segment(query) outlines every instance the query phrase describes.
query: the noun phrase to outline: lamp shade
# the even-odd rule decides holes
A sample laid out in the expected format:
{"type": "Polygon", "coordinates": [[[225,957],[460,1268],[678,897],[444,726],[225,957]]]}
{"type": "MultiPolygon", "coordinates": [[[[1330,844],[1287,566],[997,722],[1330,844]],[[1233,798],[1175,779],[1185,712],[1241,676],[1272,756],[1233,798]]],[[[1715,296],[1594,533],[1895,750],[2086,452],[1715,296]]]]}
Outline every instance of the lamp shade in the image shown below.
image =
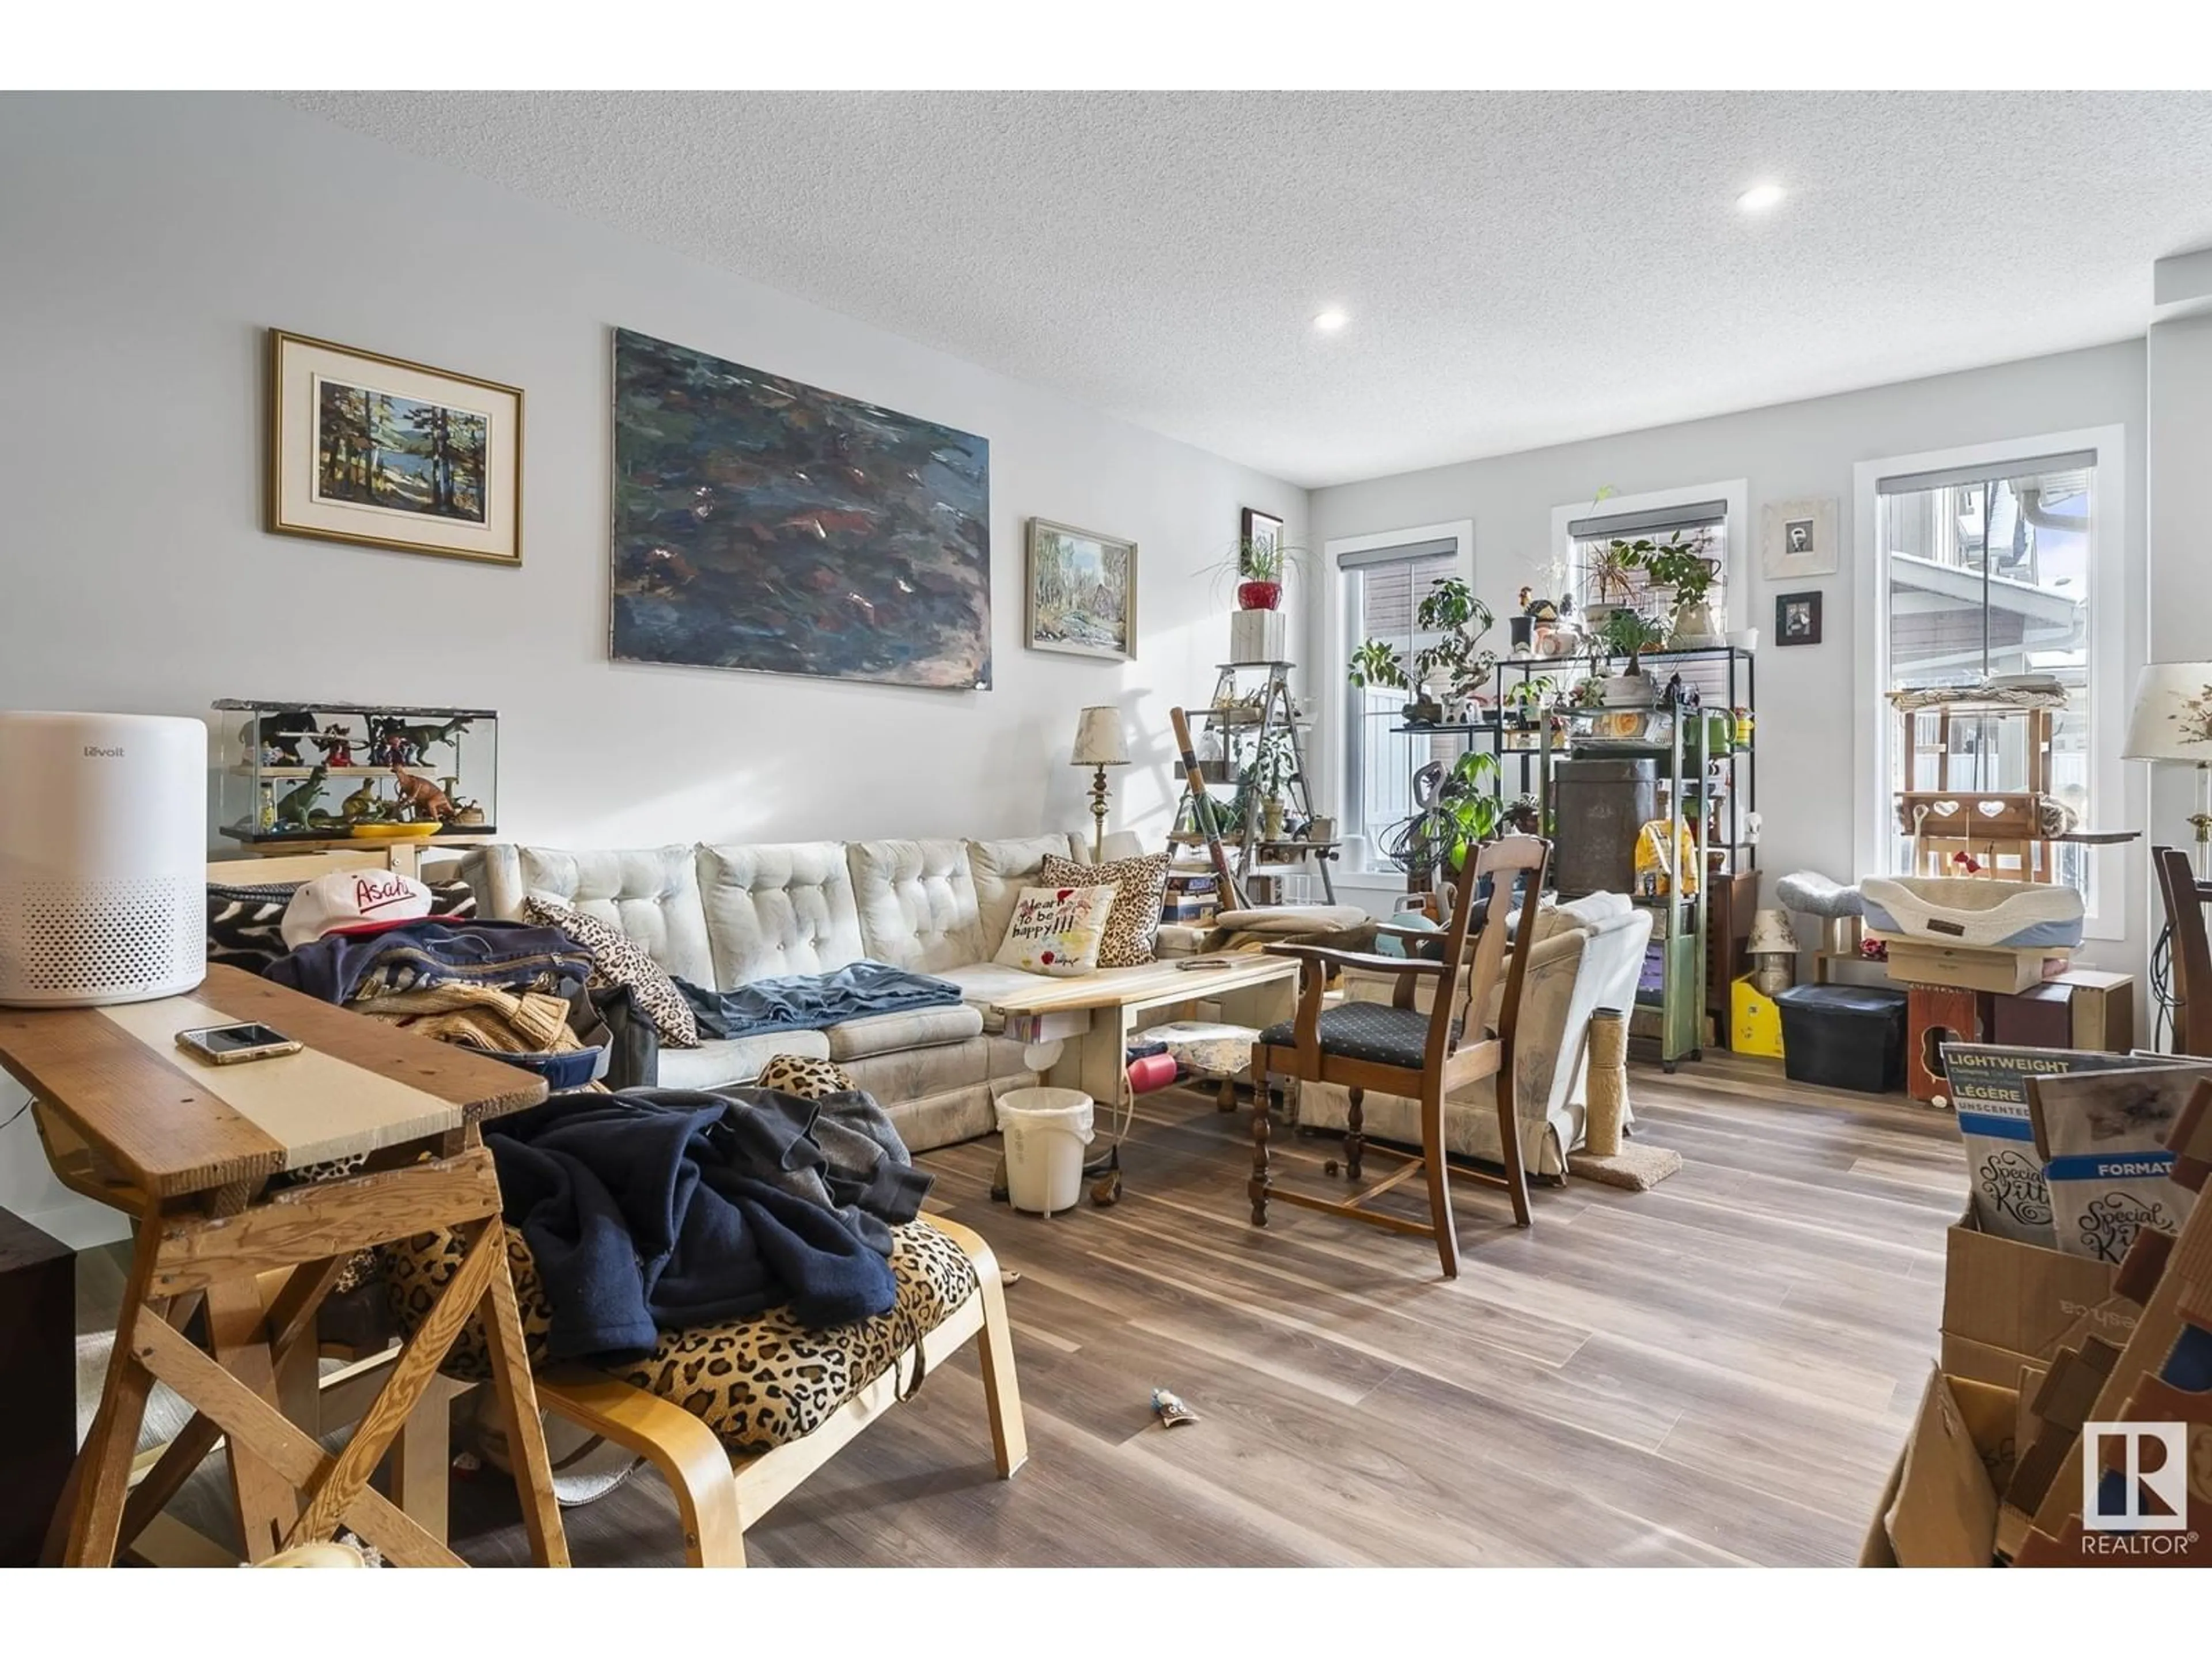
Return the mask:
{"type": "Polygon", "coordinates": [[[1784,953],[1796,954],[1799,945],[1787,912],[1778,908],[1764,908],[1756,913],[1746,949],[1748,954],[1784,953]]]}
{"type": "Polygon", "coordinates": [[[1109,706],[1082,708],[1070,763],[1078,766],[1120,766],[1130,763],[1119,709],[1109,706]]]}
{"type": "Polygon", "coordinates": [[[2138,760],[2212,762],[2212,663],[2153,663],[2142,667],[2136,681],[2123,757],[2138,760]]]}

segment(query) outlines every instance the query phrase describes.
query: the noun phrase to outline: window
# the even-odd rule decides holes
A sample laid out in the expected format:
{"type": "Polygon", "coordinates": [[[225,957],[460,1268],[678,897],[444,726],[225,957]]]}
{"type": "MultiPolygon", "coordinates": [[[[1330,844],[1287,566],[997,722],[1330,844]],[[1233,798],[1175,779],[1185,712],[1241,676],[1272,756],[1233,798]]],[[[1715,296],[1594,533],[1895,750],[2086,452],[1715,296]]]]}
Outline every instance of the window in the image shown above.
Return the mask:
{"type": "Polygon", "coordinates": [[[1642,611],[1656,609],[1647,574],[1640,569],[1622,572],[1609,562],[1611,543],[1649,539],[1663,544],[1678,532],[1686,542],[1695,542],[1720,573],[1707,597],[1715,616],[1725,615],[1724,580],[1728,567],[1728,501],[1716,499],[1607,513],[1595,509],[1566,524],[1571,572],[1570,579],[1578,605],[1585,609],[1592,603],[1623,605],[1642,611]]]}
{"type": "MultiPolygon", "coordinates": [[[[2085,450],[1878,477],[1875,485],[1877,603],[1886,623],[1878,718],[1888,724],[1888,759],[1879,817],[1888,868],[1911,871],[1912,839],[1890,796],[1898,790],[2042,793],[2083,828],[2091,825],[2097,794],[2091,722],[2094,682],[2093,599],[2099,453],[2085,450]],[[2063,699],[2051,714],[2048,757],[2039,754],[2032,719],[1995,711],[1988,702],[1915,709],[1910,738],[1887,693],[2025,676],[2047,678],[2063,699]]],[[[2094,908],[2092,848],[2062,842],[2049,848],[2047,878],[2075,887],[2094,908]]],[[[2028,873],[2001,860],[1998,872],[2018,878],[2028,873]]]]}
{"type": "MultiPolygon", "coordinates": [[[[1343,752],[1345,833],[1365,838],[1364,869],[1380,872],[1392,867],[1387,851],[1397,827],[1413,813],[1413,775],[1431,759],[1450,763],[1464,744],[1451,734],[1398,733],[1409,694],[1400,689],[1346,687],[1343,752]]],[[[1377,639],[1393,644],[1408,664],[1415,652],[1436,642],[1437,635],[1419,632],[1415,610],[1434,580],[1460,574],[1459,540],[1452,536],[1434,538],[1337,553],[1338,613],[1342,620],[1341,661],[1364,640],[1377,639]]]]}

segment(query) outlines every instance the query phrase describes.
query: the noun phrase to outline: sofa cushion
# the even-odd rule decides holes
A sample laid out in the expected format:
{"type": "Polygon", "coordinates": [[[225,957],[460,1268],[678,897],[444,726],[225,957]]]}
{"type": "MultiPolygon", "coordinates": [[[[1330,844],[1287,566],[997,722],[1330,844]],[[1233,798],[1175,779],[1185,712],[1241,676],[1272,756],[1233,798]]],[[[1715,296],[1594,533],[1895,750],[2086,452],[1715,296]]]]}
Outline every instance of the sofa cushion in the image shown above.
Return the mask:
{"type": "Polygon", "coordinates": [[[1116,901],[1116,890],[1109,884],[1076,887],[1034,886],[1023,889],[1003,940],[992,961],[999,965],[1059,977],[1083,976],[1097,971],[1116,901]]]}
{"type": "Polygon", "coordinates": [[[610,924],[547,896],[533,894],[523,901],[526,919],[562,933],[585,951],[593,963],[590,983],[594,987],[618,987],[629,989],[635,1006],[656,1027],[663,1042],[677,1048],[696,1047],[700,1035],[694,1011],[673,982],[639,943],[610,924]]]}
{"type": "Polygon", "coordinates": [[[981,949],[975,959],[988,959],[1003,941],[1018,893],[1024,886],[1042,884],[1038,873],[1046,856],[1068,857],[1070,841],[1066,835],[1047,835],[1027,837],[967,842],[970,872],[977,898],[981,949]]]}
{"type": "Polygon", "coordinates": [[[983,958],[992,947],[983,941],[966,842],[956,840],[894,840],[849,843],[846,849],[865,952],[872,959],[924,973],[983,958]]]}
{"type": "Polygon", "coordinates": [[[928,1048],[981,1036],[984,1025],[980,1010],[963,1003],[861,1018],[827,1028],[830,1059],[842,1061],[901,1050],[928,1048]]]}
{"type": "Polygon", "coordinates": [[[695,1048],[663,1048],[659,1055],[658,1085],[666,1088],[700,1089],[752,1082],[769,1060],[781,1054],[816,1060],[829,1060],[831,1049],[827,1034],[818,1030],[778,1030],[734,1039],[703,1038],[695,1048]]]}
{"type": "Polygon", "coordinates": [[[822,974],[866,957],[843,842],[817,842],[800,843],[702,846],[697,848],[697,875],[712,954],[712,973],[696,982],[730,991],[758,979],[822,974]]]}
{"type": "Polygon", "coordinates": [[[1047,858],[1040,872],[1042,883],[1057,887],[1079,887],[1097,884],[1114,886],[1117,895],[1105,923],[1105,936],[1098,957],[1098,967],[1108,968],[1142,965],[1155,961],[1154,939],[1160,924],[1170,855],[1161,853],[1093,865],[1080,865],[1070,860],[1047,858]]]}
{"type": "Polygon", "coordinates": [[[644,947],[656,963],[671,975],[704,983],[713,972],[705,916],[690,846],[578,851],[525,846],[514,848],[519,887],[510,908],[500,898],[498,914],[511,919],[520,917],[523,900],[531,896],[546,896],[612,926],[644,947]]]}

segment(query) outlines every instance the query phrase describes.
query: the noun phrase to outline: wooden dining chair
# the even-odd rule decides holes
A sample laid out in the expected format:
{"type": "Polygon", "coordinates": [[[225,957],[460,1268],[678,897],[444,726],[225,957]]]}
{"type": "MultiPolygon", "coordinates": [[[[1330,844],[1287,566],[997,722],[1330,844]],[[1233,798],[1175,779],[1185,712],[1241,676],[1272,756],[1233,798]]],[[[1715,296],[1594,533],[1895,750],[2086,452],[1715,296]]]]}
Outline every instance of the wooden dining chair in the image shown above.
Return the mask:
{"type": "Polygon", "coordinates": [[[2212,1057],[2212,954],[2191,857],[2185,849],[2161,847],[2152,849],[2154,872],[2163,898],[2170,936],[2175,1053],[2212,1057]]]}
{"type": "Polygon", "coordinates": [[[1387,957],[1300,944],[1271,944],[1266,949],[1301,961],[1300,993],[1294,1017],[1262,1030],[1254,1046],[1254,1163],[1248,1189],[1254,1225],[1265,1226],[1269,1199],[1351,1217],[1391,1231],[1434,1238],[1445,1277],[1457,1277],[1460,1253],[1449,1198],[1443,1127],[1446,1102],[1468,1084],[1493,1079],[1503,1165],[1500,1174],[1468,1170],[1470,1176],[1507,1188],[1517,1225],[1532,1224],[1512,1083],[1514,1039],[1528,948],[1512,952],[1495,1036],[1486,1035],[1483,1018],[1506,951],[1510,897],[1516,876],[1523,878],[1518,938],[1531,943],[1550,844],[1538,837],[1512,836],[1484,847],[1467,860],[1458,879],[1449,926],[1441,933],[1384,927],[1380,931],[1441,947],[1436,957],[1387,957]],[[1421,1152],[1417,1156],[1377,1148],[1406,1161],[1389,1176],[1345,1200],[1272,1187],[1268,1153],[1278,1077],[1343,1085],[1347,1093],[1346,1177],[1359,1180],[1366,1146],[1362,1132],[1364,1093],[1371,1088],[1420,1102],[1421,1152]],[[1394,999],[1388,1004],[1351,1000],[1324,1007],[1324,994],[1333,971],[1347,968],[1395,976],[1394,999]],[[1431,1218],[1426,1224],[1365,1206],[1418,1174],[1425,1176],[1431,1218]],[[1479,903],[1475,894],[1483,878],[1491,878],[1489,896],[1479,903]],[[1433,994],[1425,1012],[1417,1003],[1424,985],[1433,994]]]}

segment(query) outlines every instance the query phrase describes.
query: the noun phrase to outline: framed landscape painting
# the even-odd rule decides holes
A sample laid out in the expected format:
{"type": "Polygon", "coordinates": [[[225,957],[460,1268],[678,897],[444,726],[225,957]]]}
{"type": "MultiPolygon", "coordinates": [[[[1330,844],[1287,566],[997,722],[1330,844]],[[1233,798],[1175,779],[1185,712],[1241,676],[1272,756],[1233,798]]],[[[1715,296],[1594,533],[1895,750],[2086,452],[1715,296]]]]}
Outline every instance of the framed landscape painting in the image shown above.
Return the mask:
{"type": "Polygon", "coordinates": [[[614,458],[610,653],[617,660],[833,678],[946,690],[986,690],[992,681],[988,448],[986,439],[628,331],[614,335],[614,458]]]}
{"type": "Polygon", "coordinates": [[[1035,649],[1120,660],[1135,658],[1137,544],[1036,518],[1029,522],[1027,559],[1027,643],[1035,649]]]}
{"type": "Polygon", "coordinates": [[[378,354],[271,330],[270,334],[270,435],[267,491],[269,529],[278,532],[511,565],[520,563],[520,482],[523,393],[516,388],[378,354]]]}

